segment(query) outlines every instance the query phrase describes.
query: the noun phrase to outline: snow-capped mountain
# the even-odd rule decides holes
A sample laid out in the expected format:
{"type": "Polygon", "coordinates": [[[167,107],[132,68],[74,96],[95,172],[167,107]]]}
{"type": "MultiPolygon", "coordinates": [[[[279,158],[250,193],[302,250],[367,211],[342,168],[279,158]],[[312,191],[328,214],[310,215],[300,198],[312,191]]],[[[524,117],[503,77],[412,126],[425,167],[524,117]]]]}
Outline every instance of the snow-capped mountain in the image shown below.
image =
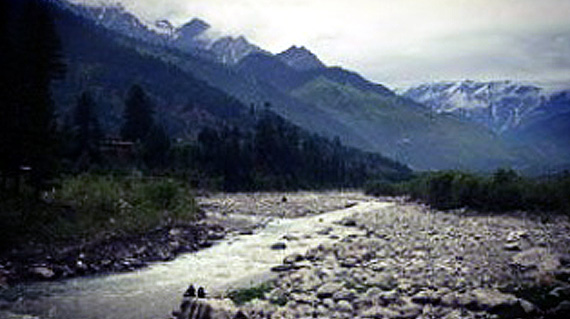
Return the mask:
{"type": "MultiPolygon", "coordinates": [[[[158,33],[153,30],[159,28],[153,28],[144,24],[136,17],[127,11],[121,4],[117,3],[118,4],[113,4],[94,6],[68,4],[67,8],[82,16],[94,21],[98,24],[108,29],[110,29],[130,37],[153,43],[163,43],[166,39],[163,35],[158,33]]],[[[160,23],[164,26],[164,20],[160,23]]]]}
{"type": "Polygon", "coordinates": [[[170,21],[163,19],[146,24],[119,4],[93,6],[89,5],[77,5],[66,2],[66,7],[106,28],[117,32],[123,35],[150,43],[169,46],[189,53],[198,54],[203,57],[209,55],[211,59],[224,64],[235,64],[248,54],[256,52],[264,52],[261,48],[250,43],[242,36],[237,37],[225,36],[218,38],[211,37],[206,33],[211,27],[208,23],[200,19],[195,18],[177,28],[173,26],[170,21]]]}
{"type": "Polygon", "coordinates": [[[326,67],[318,58],[317,56],[303,46],[299,47],[293,46],[288,49],[276,55],[282,61],[293,68],[302,71],[322,68],[326,67]]]}
{"type": "Polygon", "coordinates": [[[218,61],[224,64],[228,64],[232,65],[237,63],[246,56],[252,53],[260,53],[264,52],[262,49],[248,42],[246,38],[242,36],[234,37],[229,36],[225,36],[213,42],[208,48],[208,49],[214,53],[218,61]]]}
{"type": "Polygon", "coordinates": [[[473,121],[485,125],[500,134],[517,127],[537,109],[544,105],[548,98],[545,92],[539,87],[507,81],[486,82],[467,81],[426,84],[411,88],[404,92],[404,96],[425,105],[438,113],[452,113],[466,120],[473,121]]]}

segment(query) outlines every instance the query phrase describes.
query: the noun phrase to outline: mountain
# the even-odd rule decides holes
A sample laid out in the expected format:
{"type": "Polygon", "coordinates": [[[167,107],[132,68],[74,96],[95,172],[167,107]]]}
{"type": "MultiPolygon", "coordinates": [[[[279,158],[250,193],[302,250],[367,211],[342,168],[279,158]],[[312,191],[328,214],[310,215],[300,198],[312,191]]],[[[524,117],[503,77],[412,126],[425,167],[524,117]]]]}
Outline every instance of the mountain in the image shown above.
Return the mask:
{"type": "Polygon", "coordinates": [[[318,58],[317,56],[308,50],[304,47],[291,46],[290,48],[276,55],[281,61],[293,68],[300,71],[304,71],[308,70],[324,68],[325,66],[318,58]]]}
{"type": "Polygon", "coordinates": [[[533,147],[542,157],[543,162],[548,166],[557,165],[566,165],[565,168],[569,168],[568,163],[570,163],[570,91],[561,91],[553,94],[539,107],[532,112],[521,125],[507,134],[510,139],[516,143],[522,144],[533,147]]]}
{"type": "MultiPolygon", "coordinates": [[[[279,116],[269,107],[261,109],[247,107],[234,97],[195,76],[182,61],[219,73],[217,78],[237,83],[245,80],[222,64],[177,50],[173,50],[121,35],[67,9],[53,11],[56,28],[62,40],[62,54],[66,62],[68,71],[66,77],[54,85],[54,96],[60,121],[66,122],[71,116],[79,95],[86,90],[90,92],[95,101],[97,116],[106,135],[117,135],[122,122],[125,94],[133,84],[139,84],[155,104],[155,117],[182,149],[190,153],[178,154],[182,162],[194,165],[194,152],[199,144],[202,149],[207,145],[212,150],[227,152],[231,156],[219,156],[204,165],[204,174],[217,174],[221,172],[226,182],[232,181],[245,187],[264,185],[268,187],[315,187],[319,185],[354,185],[356,181],[363,183],[367,177],[399,179],[410,174],[409,168],[379,154],[373,154],[341,145],[340,141],[316,136],[312,131],[302,128],[279,116]],[[263,156],[253,156],[262,146],[263,156]],[[259,136],[260,131],[268,133],[259,136]]],[[[277,98],[279,92],[271,92],[277,98]]],[[[199,68],[193,68],[199,74],[199,68]]]]}
{"type": "MultiPolygon", "coordinates": [[[[100,22],[85,18],[83,14],[77,14],[76,8],[70,9],[64,4],[54,11],[56,28],[62,39],[62,51],[67,67],[66,77],[53,88],[61,121],[69,116],[76,102],[77,97],[82,91],[87,89],[92,92],[99,107],[97,111],[105,130],[112,134],[117,134],[121,122],[124,94],[135,83],[141,85],[157,104],[156,113],[162,123],[167,127],[169,132],[178,137],[192,136],[199,129],[205,125],[221,125],[221,123],[243,123],[248,110],[245,106],[235,98],[186,72],[172,64],[166,63],[157,57],[145,54],[140,51],[148,42],[126,37],[103,26],[100,22]]],[[[157,48],[161,45],[152,45],[157,48]]]]}
{"type": "MultiPolygon", "coordinates": [[[[168,111],[163,114],[168,119],[169,131],[189,137],[203,119],[209,119],[210,123],[229,121],[240,122],[235,117],[227,116],[229,111],[241,109],[246,105],[252,111],[268,108],[299,127],[328,138],[339,138],[342,143],[359,149],[388,155],[417,169],[439,169],[460,168],[478,170],[489,170],[501,166],[524,167],[533,158],[532,151],[518,145],[514,146],[502,137],[485,128],[462,119],[454,114],[433,112],[407,97],[399,96],[383,85],[371,82],[353,71],[321,65],[317,57],[305,48],[293,48],[290,52],[274,55],[260,49],[245,54],[249,42],[244,38],[233,38],[221,47],[221,52],[231,52],[225,60],[214,52],[212,42],[196,49],[186,50],[126,35],[116,30],[108,29],[113,35],[114,42],[126,52],[135,52],[146,59],[152,60],[152,67],[124,60],[122,65],[107,56],[106,50],[92,50],[83,54],[99,55],[88,65],[78,64],[78,78],[86,73],[93,79],[103,73],[106,79],[93,83],[114,82],[127,83],[127,76],[145,81],[168,111]],[[241,106],[227,108],[228,103],[217,102],[215,97],[204,97],[200,90],[190,84],[195,81],[215,90],[227,99],[236,98],[241,106]],[[189,76],[193,81],[153,77],[153,67],[169,70],[177,76],[189,76]],[[221,107],[218,112],[227,117],[220,121],[218,116],[211,112],[221,107]],[[297,60],[297,55],[306,57],[297,60]]],[[[207,23],[194,22],[187,40],[207,39],[207,23]]],[[[155,32],[157,36],[164,37],[165,32],[155,32]]],[[[179,28],[174,30],[175,35],[180,33],[179,28]]]]}
{"type": "Polygon", "coordinates": [[[119,4],[103,5],[76,5],[65,2],[61,2],[66,8],[81,16],[93,21],[97,24],[127,37],[143,41],[148,43],[176,49],[224,64],[234,64],[250,53],[263,51],[260,48],[250,43],[243,36],[235,37],[225,36],[218,38],[211,38],[206,32],[212,27],[202,19],[195,18],[177,28],[172,25],[168,20],[162,19],[150,24],[146,24],[119,4]]]}
{"type": "Polygon", "coordinates": [[[510,81],[492,82],[478,82],[466,80],[459,82],[449,82],[426,84],[411,88],[404,92],[403,96],[425,105],[437,113],[451,113],[464,120],[481,124],[500,134],[518,127],[536,109],[542,106],[547,98],[541,88],[534,86],[515,83],[510,81]]]}
{"type": "Polygon", "coordinates": [[[489,82],[462,81],[426,84],[411,88],[404,92],[403,96],[423,104],[430,110],[437,114],[449,114],[455,116],[463,121],[480,125],[484,128],[488,128],[500,135],[511,148],[520,150],[526,149],[534,158],[531,170],[544,171],[538,167],[568,167],[570,160],[570,91],[555,92],[550,94],[538,86],[521,84],[509,81],[489,82]]]}
{"type": "Polygon", "coordinates": [[[250,43],[242,36],[237,37],[225,36],[215,41],[209,46],[209,50],[213,52],[215,56],[217,61],[223,64],[233,65],[237,63],[250,54],[264,52],[260,48],[250,43]]]}
{"type": "Polygon", "coordinates": [[[342,124],[350,126],[355,133],[367,142],[366,149],[373,151],[383,150],[385,154],[399,161],[406,163],[417,169],[445,169],[454,168],[484,170],[509,163],[514,166],[520,165],[517,158],[502,139],[489,132],[471,124],[462,122],[449,115],[434,115],[426,110],[418,109],[415,105],[396,95],[385,96],[369,91],[363,91],[349,84],[339,84],[323,77],[319,77],[294,91],[292,94],[306,103],[310,103],[326,114],[338,119],[342,119],[342,124]]]}

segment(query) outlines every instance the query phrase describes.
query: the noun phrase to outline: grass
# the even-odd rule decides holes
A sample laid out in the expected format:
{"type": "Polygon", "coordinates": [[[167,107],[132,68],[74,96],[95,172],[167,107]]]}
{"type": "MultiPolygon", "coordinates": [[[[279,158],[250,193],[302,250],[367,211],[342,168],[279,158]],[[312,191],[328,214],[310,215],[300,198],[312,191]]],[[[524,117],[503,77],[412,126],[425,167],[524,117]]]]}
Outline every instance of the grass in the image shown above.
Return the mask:
{"type": "Polygon", "coordinates": [[[8,246],[20,242],[32,241],[44,243],[51,243],[63,241],[84,240],[94,239],[109,235],[131,235],[145,232],[154,228],[170,224],[193,222],[197,217],[197,205],[189,188],[178,182],[165,178],[151,179],[105,175],[82,174],[82,175],[63,178],[58,187],[49,192],[44,193],[43,200],[36,200],[24,194],[18,198],[11,198],[0,201],[0,229],[9,239],[3,246],[8,246]]]}
{"type": "MultiPolygon", "coordinates": [[[[265,295],[271,291],[274,286],[272,282],[264,282],[256,286],[245,288],[240,289],[232,290],[227,293],[227,297],[231,299],[237,306],[242,305],[255,299],[265,300],[266,299],[265,295]]],[[[284,305],[286,302],[283,297],[270,300],[273,304],[284,305]]]]}

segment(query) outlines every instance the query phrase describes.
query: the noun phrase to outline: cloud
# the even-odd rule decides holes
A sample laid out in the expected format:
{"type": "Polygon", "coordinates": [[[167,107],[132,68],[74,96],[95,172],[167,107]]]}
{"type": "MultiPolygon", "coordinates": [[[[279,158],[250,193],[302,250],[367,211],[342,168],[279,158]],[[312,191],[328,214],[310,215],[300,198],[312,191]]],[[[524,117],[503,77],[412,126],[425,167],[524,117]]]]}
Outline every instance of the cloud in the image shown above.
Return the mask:
{"type": "MultiPolygon", "coordinates": [[[[251,41],[272,52],[281,51],[293,44],[304,45],[313,51],[327,64],[344,66],[365,74],[373,80],[393,86],[400,86],[438,79],[492,79],[519,78],[547,82],[563,82],[570,79],[570,51],[569,47],[570,31],[570,1],[564,0],[271,0],[118,0],[126,7],[148,21],[166,17],[176,24],[181,24],[194,17],[203,18],[222,33],[243,34],[251,41]]],[[[106,0],[72,0],[83,2],[100,2],[106,0]]]]}

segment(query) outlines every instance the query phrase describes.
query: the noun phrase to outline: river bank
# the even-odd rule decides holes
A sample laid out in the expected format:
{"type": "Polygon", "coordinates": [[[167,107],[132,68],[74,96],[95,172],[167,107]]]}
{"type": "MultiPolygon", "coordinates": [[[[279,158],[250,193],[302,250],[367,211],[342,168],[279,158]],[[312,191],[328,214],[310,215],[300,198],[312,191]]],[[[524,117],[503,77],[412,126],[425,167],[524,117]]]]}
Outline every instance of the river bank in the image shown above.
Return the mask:
{"type": "Polygon", "coordinates": [[[38,314],[43,318],[165,318],[178,306],[189,283],[205,287],[208,294],[204,302],[212,307],[227,306],[226,315],[231,317],[240,309],[250,318],[494,318],[558,318],[570,304],[570,222],[566,216],[535,217],[522,212],[499,215],[482,214],[464,210],[441,212],[419,204],[382,200],[356,193],[309,193],[218,194],[197,199],[205,215],[204,223],[223,229],[224,239],[215,245],[164,263],[153,263],[145,269],[114,275],[75,279],[52,283],[25,285],[18,289],[26,292],[10,307],[14,312],[38,314]],[[267,288],[256,292],[257,298],[239,306],[232,305],[228,297],[235,291],[260,284],[267,288]]]}
{"type": "MultiPolygon", "coordinates": [[[[155,281],[164,281],[175,288],[166,288],[156,294],[159,299],[165,298],[163,315],[175,306],[175,302],[168,302],[168,295],[177,296],[175,290],[184,289],[188,283],[184,279],[186,275],[185,269],[203,268],[205,263],[210,264],[216,261],[216,251],[222,251],[239,259],[252,252],[256,254],[256,247],[263,245],[252,234],[262,231],[272,222],[278,227],[282,216],[293,217],[310,216],[355,205],[358,201],[366,196],[355,193],[266,193],[262,194],[222,194],[197,197],[203,216],[200,223],[190,226],[180,225],[176,227],[162,228],[138,238],[125,241],[116,240],[109,243],[110,247],[101,245],[94,245],[89,249],[69,251],[71,265],[82,267],[73,280],[58,280],[56,275],[50,272],[54,263],[36,263],[24,264],[28,267],[36,267],[35,271],[44,271],[50,276],[45,283],[17,285],[14,289],[10,289],[4,296],[8,296],[17,312],[30,313],[43,313],[35,305],[36,301],[32,295],[41,294],[52,287],[73,287],[83,284],[91,290],[103,289],[96,282],[110,282],[127,280],[127,284],[121,289],[125,289],[125,297],[141,287],[135,281],[156,277],[155,281]],[[170,260],[178,253],[196,250],[206,254],[184,254],[170,262],[148,262],[140,255],[147,252],[150,260],[170,260]],[[201,248],[209,247],[213,241],[222,239],[225,235],[224,244],[207,252],[201,248]],[[117,268],[96,268],[105,260],[117,261],[117,268]],[[234,253],[238,246],[233,243],[251,237],[249,247],[246,242],[239,243],[244,247],[242,253],[234,253]],[[117,270],[125,274],[112,274],[101,276],[82,278],[90,274],[115,273],[117,270]],[[160,259],[156,259],[154,251],[161,255],[160,259]],[[171,269],[162,273],[163,268],[171,269]],[[152,267],[142,267],[148,265],[152,267]]],[[[280,254],[266,265],[278,264],[282,257],[282,252],[275,251],[280,254]]],[[[84,308],[95,307],[93,303],[87,302],[84,308]]],[[[224,260],[220,266],[222,274],[226,265],[224,260]]],[[[261,247],[261,251],[272,251],[268,244],[267,248],[261,247]]],[[[119,298],[114,296],[108,302],[116,302],[119,298]]],[[[223,274],[231,279],[235,274],[223,274]]],[[[195,270],[190,270],[197,275],[202,273],[195,270]]],[[[109,285],[110,290],[116,290],[113,285],[109,285]]],[[[129,307],[130,302],[125,301],[125,307],[129,307]]],[[[102,309],[113,308],[112,304],[107,306],[102,309]]],[[[258,268],[270,269],[264,265],[258,268]]],[[[255,255],[250,260],[255,263],[255,255]]],[[[223,277],[220,283],[225,284],[223,277]]],[[[278,237],[270,241],[278,241],[278,237]]],[[[110,314],[104,312],[103,317],[110,314]]],[[[31,279],[37,279],[37,274],[31,279]]],[[[306,249],[301,246],[300,251],[306,249]]],[[[68,307],[62,304],[61,308],[68,307]]],[[[74,296],[80,293],[74,292],[74,296]]],[[[50,262],[54,259],[48,258],[50,262]]]]}
{"type": "Polygon", "coordinates": [[[340,224],[360,230],[349,236],[338,236],[332,231],[329,236],[339,237],[334,243],[323,244],[308,250],[303,254],[294,254],[286,257],[278,279],[273,283],[274,287],[261,298],[248,303],[243,308],[250,318],[262,318],[261,314],[274,318],[498,318],[567,318],[570,302],[570,224],[566,216],[553,216],[547,221],[521,213],[506,215],[485,215],[461,210],[442,213],[417,204],[399,204],[381,208],[373,212],[357,213],[342,220],[340,224]]]}

